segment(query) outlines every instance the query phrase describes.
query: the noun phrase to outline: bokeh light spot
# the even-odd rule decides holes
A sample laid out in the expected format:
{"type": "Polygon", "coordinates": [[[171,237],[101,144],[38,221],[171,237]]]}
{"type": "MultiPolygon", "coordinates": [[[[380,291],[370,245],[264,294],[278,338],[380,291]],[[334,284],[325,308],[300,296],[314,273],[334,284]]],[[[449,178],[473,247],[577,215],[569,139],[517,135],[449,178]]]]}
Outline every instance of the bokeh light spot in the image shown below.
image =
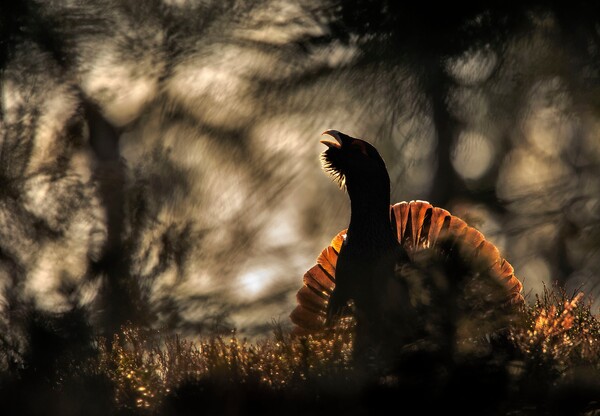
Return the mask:
{"type": "Polygon", "coordinates": [[[487,137],[477,132],[468,131],[460,134],[453,150],[452,161],[454,169],[465,179],[476,180],[482,177],[488,171],[492,164],[493,159],[495,155],[495,148],[487,137]]]}

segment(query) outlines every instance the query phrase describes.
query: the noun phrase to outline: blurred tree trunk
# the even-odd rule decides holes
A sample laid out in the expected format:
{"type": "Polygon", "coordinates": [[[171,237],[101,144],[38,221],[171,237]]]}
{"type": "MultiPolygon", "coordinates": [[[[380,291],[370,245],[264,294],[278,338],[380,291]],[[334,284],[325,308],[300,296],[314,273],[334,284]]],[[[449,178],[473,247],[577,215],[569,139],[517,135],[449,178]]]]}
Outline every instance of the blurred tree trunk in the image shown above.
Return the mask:
{"type": "Polygon", "coordinates": [[[95,276],[101,276],[103,283],[100,295],[101,323],[102,330],[108,335],[116,333],[127,322],[141,324],[145,315],[139,310],[142,306],[139,287],[130,275],[129,254],[126,246],[123,241],[125,200],[124,196],[126,176],[125,166],[121,160],[119,152],[119,131],[108,122],[93,104],[85,102],[85,113],[89,128],[89,136],[90,144],[97,158],[97,164],[94,175],[99,187],[99,195],[106,210],[107,228],[108,234],[105,248],[101,258],[92,265],[92,271],[95,276]]]}
{"type": "Polygon", "coordinates": [[[466,190],[463,182],[452,165],[451,157],[453,145],[462,127],[462,123],[454,117],[448,107],[448,94],[453,82],[444,68],[440,57],[435,57],[430,61],[435,61],[430,65],[424,66],[421,73],[426,74],[425,87],[425,93],[431,106],[431,111],[437,138],[437,160],[430,197],[430,201],[434,206],[447,207],[450,201],[457,196],[463,194],[466,190]]]}

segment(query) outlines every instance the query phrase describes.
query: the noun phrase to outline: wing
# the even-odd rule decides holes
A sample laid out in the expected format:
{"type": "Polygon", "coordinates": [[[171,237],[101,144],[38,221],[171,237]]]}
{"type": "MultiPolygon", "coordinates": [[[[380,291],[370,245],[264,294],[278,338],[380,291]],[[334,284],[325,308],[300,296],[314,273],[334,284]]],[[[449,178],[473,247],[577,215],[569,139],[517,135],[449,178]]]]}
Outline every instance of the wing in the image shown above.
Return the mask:
{"type": "MultiPolygon", "coordinates": [[[[497,279],[507,287],[507,302],[514,305],[524,303],[521,293],[523,285],[515,275],[512,265],[500,256],[499,250],[474,228],[467,225],[464,221],[441,208],[435,207],[424,201],[399,202],[390,208],[391,222],[399,242],[411,258],[420,250],[437,247],[442,242],[453,245],[464,261],[480,270],[488,270],[490,276],[497,279]]],[[[335,287],[335,271],[338,254],[345,237],[346,229],[335,236],[330,245],[323,250],[317,259],[317,264],[305,273],[302,287],[297,294],[298,304],[289,317],[295,325],[294,333],[299,334],[311,333],[324,327],[328,301],[335,287]]]]}

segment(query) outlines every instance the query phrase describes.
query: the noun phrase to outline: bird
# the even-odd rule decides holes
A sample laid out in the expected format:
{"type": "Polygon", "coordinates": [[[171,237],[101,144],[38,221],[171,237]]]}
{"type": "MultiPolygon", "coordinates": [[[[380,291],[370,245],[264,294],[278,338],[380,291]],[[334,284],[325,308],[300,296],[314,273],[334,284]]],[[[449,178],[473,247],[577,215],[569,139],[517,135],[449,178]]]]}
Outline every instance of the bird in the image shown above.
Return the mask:
{"type": "Polygon", "coordinates": [[[349,195],[351,211],[348,227],[337,234],[317,258],[316,264],[304,274],[302,287],[297,292],[297,305],[289,316],[294,325],[293,333],[299,335],[311,334],[331,327],[338,317],[348,314],[348,303],[353,303],[357,322],[370,337],[379,330],[378,337],[385,337],[386,327],[372,328],[387,315],[394,312],[394,305],[404,305],[395,309],[401,313],[407,310],[406,304],[411,302],[410,293],[402,277],[404,266],[418,262],[420,253],[436,250],[457,260],[449,264],[462,264],[474,270],[483,272],[490,282],[502,287],[502,305],[523,305],[522,283],[515,275],[513,266],[500,255],[499,250],[476,229],[448,211],[420,200],[404,201],[390,205],[390,179],[385,162],[375,147],[367,141],[353,137],[336,130],[327,130],[321,134],[326,137],[319,141],[328,148],[321,154],[322,169],[349,195]]]}

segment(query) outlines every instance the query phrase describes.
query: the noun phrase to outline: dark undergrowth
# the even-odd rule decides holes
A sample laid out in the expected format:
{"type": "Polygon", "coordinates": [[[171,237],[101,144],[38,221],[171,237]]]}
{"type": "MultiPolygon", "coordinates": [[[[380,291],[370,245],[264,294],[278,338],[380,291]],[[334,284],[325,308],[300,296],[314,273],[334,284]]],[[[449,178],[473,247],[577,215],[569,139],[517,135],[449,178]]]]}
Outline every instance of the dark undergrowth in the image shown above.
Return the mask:
{"type": "Polygon", "coordinates": [[[234,334],[192,339],[131,326],[125,327],[111,340],[95,336],[78,311],[55,318],[33,314],[27,316],[27,348],[20,355],[8,336],[2,336],[1,415],[224,415],[253,414],[265,415],[374,414],[379,411],[412,414],[447,414],[452,411],[482,415],[577,414],[600,415],[600,320],[591,311],[589,301],[581,293],[570,295],[555,287],[535,299],[534,305],[522,307],[502,330],[472,337],[465,328],[456,332],[451,352],[435,337],[427,336],[399,346],[393,361],[375,371],[356,363],[352,350],[355,324],[347,317],[333,331],[304,337],[293,337],[274,324],[272,337],[256,342],[247,342],[234,334]]]}

